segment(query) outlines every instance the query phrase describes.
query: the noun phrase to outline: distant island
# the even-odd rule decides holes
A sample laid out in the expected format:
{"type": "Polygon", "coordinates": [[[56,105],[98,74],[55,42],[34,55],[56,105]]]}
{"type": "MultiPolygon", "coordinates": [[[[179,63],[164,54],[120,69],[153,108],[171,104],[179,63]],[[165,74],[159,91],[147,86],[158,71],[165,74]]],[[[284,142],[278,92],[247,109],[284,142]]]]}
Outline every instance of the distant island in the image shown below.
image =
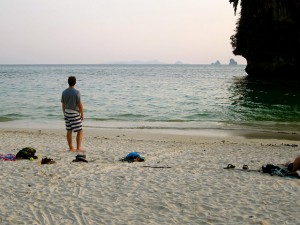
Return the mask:
{"type": "Polygon", "coordinates": [[[238,64],[235,60],[231,58],[229,62],[229,65],[234,66],[238,64]]]}
{"type": "Polygon", "coordinates": [[[211,65],[218,66],[222,65],[221,64],[219,60],[218,60],[215,62],[211,63],[211,65]]]}
{"type": "MultiPolygon", "coordinates": [[[[113,61],[103,63],[105,64],[117,64],[134,65],[141,65],[145,64],[154,65],[162,65],[167,64],[172,65],[172,64],[163,62],[158,60],[142,61],[137,60],[133,60],[131,61],[113,61]]],[[[173,64],[179,65],[185,64],[182,61],[178,60],[173,64]]]]}
{"type": "MultiPolygon", "coordinates": [[[[227,65],[234,66],[238,64],[235,60],[231,58],[229,61],[229,64],[227,65]]],[[[219,66],[222,65],[220,61],[218,59],[216,62],[212,62],[211,65],[215,66],[219,66]]]]}
{"type": "Polygon", "coordinates": [[[134,60],[132,61],[114,61],[104,63],[106,64],[134,64],[132,65],[139,64],[148,64],[152,65],[151,64],[155,65],[160,64],[168,64],[163,62],[162,62],[158,60],[144,61],[134,60]]]}
{"type": "MultiPolygon", "coordinates": [[[[101,64],[121,65],[188,65],[190,64],[178,60],[173,63],[166,63],[158,60],[142,61],[137,60],[133,60],[131,61],[110,61],[102,63],[101,64]]],[[[222,64],[219,60],[215,60],[217,61],[211,63],[210,65],[215,66],[227,65],[234,66],[239,64],[232,58],[231,57],[228,64],[222,64]]],[[[199,63],[198,65],[206,65],[208,64],[203,64],[199,63]]]]}

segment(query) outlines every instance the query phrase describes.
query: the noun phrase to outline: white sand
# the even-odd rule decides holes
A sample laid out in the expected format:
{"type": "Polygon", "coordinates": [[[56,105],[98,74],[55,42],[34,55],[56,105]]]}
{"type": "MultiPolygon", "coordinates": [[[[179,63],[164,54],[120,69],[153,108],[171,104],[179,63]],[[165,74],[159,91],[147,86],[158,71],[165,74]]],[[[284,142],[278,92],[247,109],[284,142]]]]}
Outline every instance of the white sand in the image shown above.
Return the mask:
{"type": "Polygon", "coordinates": [[[15,131],[11,129],[1,129],[0,134],[0,153],[17,153],[17,149],[29,146],[36,148],[38,156],[54,158],[56,164],[39,166],[38,161],[20,160],[13,162],[0,162],[1,173],[0,180],[1,197],[0,206],[0,224],[158,224],[279,224],[299,224],[300,204],[299,200],[300,179],[283,178],[254,172],[232,171],[223,169],[229,162],[240,168],[246,163],[250,169],[258,169],[263,165],[269,163],[283,163],[299,154],[300,147],[285,146],[281,144],[295,144],[300,145],[300,141],[271,139],[270,135],[263,139],[256,138],[248,139],[238,136],[223,136],[211,137],[203,135],[197,136],[160,134],[156,132],[119,130],[85,130],[84,145],[89,163],[71,163],[76,154],[69,153],[64,131],[33,130],[15,131]],[[137,151],[147,158],[145,163],[124,163],[117,160],[132,151],[137,151]],[[169,166],[173,168],[159,168],[141,167],[145,165],[152,166],[169,166]]]}

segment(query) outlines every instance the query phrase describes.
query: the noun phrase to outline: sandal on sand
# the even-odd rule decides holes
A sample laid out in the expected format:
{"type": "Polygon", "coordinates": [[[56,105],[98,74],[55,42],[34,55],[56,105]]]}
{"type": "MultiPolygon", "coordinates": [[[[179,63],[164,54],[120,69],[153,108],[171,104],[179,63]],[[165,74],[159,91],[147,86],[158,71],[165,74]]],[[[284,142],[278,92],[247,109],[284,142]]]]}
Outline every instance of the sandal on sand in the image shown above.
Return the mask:
{"type": "Polygon", "coordinates": [[[76,160],[78,158],[82,158],[86,159],[86,155],[80,154],[79,153],[76,157],[76,160]]]}
{"type": "Polygon", "coordinates": [[[72,161],[73,162],[84,162],[88,163],[88,161],[86,159],[86,155],[79,155],[79,154],[75,157],[77,158],[72,161]]]}
{"type": "Polygon", "coordinates": [[[230,164],[228,164],[227,167],[223,168],[226,169],[234,169],[236,167],[234,165],[230,164]]]}
{"type": "Polygon", "coordinates": [[[248,165],[243,165],[242,169],[244,170],[248,170],[249,169],[248,165]]]}
{"type": "Polygon", "coordinates": [[[49,158],[45,157],[47,158],[43,158],[41,161],[41,164],[54,164],[55,162],[53,159],[49,158]]]}

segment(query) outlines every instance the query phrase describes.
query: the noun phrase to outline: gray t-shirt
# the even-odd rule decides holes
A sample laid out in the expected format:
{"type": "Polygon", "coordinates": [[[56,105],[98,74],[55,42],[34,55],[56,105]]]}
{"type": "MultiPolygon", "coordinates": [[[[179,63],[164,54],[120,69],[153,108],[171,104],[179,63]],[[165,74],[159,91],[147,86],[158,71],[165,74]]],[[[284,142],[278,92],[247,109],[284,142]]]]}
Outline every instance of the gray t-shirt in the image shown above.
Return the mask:
{"type": "Polygon", "coordinates": [[[65,104],[65,109],[69,109],[74,110],[79,112],[79,104],[81,101],[81,96],[80,91],[74,88],[66,88],[62,93],[62,95],[61,102],[65,104]]]}

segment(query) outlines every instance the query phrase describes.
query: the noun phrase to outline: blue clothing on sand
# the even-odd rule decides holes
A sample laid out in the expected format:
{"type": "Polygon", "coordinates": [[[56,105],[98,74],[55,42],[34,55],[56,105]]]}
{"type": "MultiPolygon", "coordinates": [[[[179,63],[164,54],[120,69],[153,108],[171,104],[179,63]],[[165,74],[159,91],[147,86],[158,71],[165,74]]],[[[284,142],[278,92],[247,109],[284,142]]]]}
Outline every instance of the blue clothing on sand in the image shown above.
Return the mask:
{"type": "Polygon", "coordinates": [[[129,160],[128,161],[132,160],[136,158],[140,158],[140,159],[144,160],[144,157],[140,156],[140,154],[136,152],[132,152],[128,154],[125,158],[125,160],[129,160]]]}

